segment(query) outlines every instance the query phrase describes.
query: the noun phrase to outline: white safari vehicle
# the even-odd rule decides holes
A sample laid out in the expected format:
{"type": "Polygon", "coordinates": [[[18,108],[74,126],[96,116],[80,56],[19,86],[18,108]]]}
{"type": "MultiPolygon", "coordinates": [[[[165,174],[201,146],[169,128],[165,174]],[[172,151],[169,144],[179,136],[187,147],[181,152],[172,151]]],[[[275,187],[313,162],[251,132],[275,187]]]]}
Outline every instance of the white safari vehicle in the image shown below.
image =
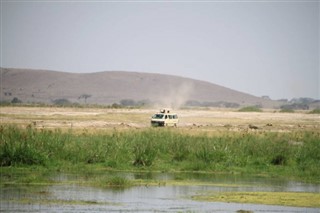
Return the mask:
{"type": "Polygon", "coordinates": [[[163,109],[158,113],[154,114],[151,119],[151,125],[154,126],[174,126],[176,127],[178,123],[178,117],[176,113],[169,112],[171,111],[167,109],[163,109]]]}

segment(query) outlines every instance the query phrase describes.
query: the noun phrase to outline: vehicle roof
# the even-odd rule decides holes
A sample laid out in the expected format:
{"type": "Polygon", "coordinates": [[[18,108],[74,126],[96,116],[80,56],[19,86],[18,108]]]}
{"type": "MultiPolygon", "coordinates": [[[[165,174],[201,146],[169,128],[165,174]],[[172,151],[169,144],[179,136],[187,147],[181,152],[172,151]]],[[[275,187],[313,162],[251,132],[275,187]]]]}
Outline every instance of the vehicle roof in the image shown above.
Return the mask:
{"type": "Polygon", "coordinates": [[[157,114],[165,114],[163,115],[168,114],[176,115],[178,113],[171,113],[163,112],[165,113],[160,112],[158,113],[154,113],[157,114]]]}

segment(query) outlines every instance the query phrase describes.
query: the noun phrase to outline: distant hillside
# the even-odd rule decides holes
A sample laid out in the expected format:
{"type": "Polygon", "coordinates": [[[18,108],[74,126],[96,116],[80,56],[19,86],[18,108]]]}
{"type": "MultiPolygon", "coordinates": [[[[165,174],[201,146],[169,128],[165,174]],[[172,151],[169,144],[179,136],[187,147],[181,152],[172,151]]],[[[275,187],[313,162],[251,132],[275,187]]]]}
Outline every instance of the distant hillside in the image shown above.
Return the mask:
{"type": "Polygon", "coordinates": [[[231,107],[250,105],[259,105],[265,107],[279,107],[278,102],[257,97],[220,86],[212,83],[181,77],[168,75],[147,73],[131,72],[110,71],[84,74],[39,70],[17,69],[1,68],[1,101],[11,101],[15,98],[25,103],[51,103],[61,100],[68,101],[74,103],[103,104],[109,105],[115,103],[141,103],[156,104],[169,107],[178,107],[186,104],[193,105],[231,107]]]}

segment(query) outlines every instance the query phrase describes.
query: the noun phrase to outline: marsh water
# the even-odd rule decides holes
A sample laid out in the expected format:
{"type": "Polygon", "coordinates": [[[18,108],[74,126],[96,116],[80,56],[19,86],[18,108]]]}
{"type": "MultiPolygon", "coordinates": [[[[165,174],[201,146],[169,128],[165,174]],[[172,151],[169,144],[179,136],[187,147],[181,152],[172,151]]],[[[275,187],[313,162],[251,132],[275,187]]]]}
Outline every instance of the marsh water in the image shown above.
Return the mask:
{"type": "Polygon", "coordinates": [[[169,173],[127,173],[123,172],[115,173],[110,173],[104,172],[87,175],[69,174],[51,174],[53,184],[47,185],[16,185],[10,184],[0,187],[0,194],[1,198],[0,207],[0,212],[236,212],[241,210],[245,211],[258,212],[320,212],[320,208],[291,207],[268,205],[215,202],[197,201],[192,199],[192,196],[215,192],[235,191],[239,192],[244,191],[301,192],[309,192],[320,193],[320,184],[310,184],[283,179],[257,176],[244,175],[177,173],[173,174],[169,173]],[[102,176],[107,176],[112,175],[122,176],[127,179],[136,180],[157,180],[159,184],[150,184],[146,181],[139,186],[125,188],[93,187],[87,186],[79,183],[102,176]],[[179,184],[168,184],[174,182],[179,184]]]}

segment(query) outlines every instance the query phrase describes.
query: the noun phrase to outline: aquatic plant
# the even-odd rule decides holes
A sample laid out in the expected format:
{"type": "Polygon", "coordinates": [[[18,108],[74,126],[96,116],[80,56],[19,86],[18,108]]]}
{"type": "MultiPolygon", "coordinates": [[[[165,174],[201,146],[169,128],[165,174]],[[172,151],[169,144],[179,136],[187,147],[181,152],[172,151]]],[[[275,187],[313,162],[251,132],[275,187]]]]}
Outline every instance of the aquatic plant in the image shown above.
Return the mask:
{"type": "Polygon", "coordinates": [[[131,186],[133,183],[129,180],[123,177],[117,176],[112,176],[100,181],[99,184],[99,186],[104,186],[116,188],[123,188],[131,186]]]}
{"type": "Polygon", "coordinates": [[[148,134],[144,134],[138,133],[132,140],[132,152],[134,157],[133,161],[133,165],[136,166],[151,166],[153,162],[156,157],[158,151],[157,150],[157,146],[153,143],[156,143],[156,139],[148,137],[148,134]]]}
{"type": "Polygon", "coordinates": [[[292,192],[240,192],[221,192],[212,194],[204,195],[198,195],[191,197],[195,200],[207,201],[216,202],[223,202],[246,203],[265,204],[270,205],[278,205],[300,207],[312,207],[316,208],[320,207],[319,198],[320,200],[320,194],[318,193],[298,192],[300,193],[292,192]]]}
{"type": "Polygon", "coordinates": [[[23,131],[15,127],[10,126],[6,128],[0,126],[0,131],[2,136],[1,138],[0,161],[0,166],[10,166],[18,164],[35,165],[40,165],[44,164],[47,159],[47,155],[40,150],[38,144],[40,142],[35,140],[35,133],[31,127],[28,127],[27,130],[23,131]]]}
{"type": "Polygon", "coordinates": [[[156,129],[152,128],[143,130],[106,132],[86,133],[81,134],[77,132],[56,130],[38,129],[31,126],[25,129],[14,126],[0,126],[0,164],[2,168],[7,166],[16,167],[33,165],[59,169],[81,169],[85,165],[100,165],[110,169],[126,170],[131,169],[145,169],[167,171],[197,171],[218,172],[228,171],[259,173],[269,173],[273,175],[279,175],[299,177],[310,180],[317,180],[320,174],[320,152],[319,133],[313,132],[274,133],[270,132],[225,132],[218,135],[209,136],[204,134],[192,135],[186,134],[176,129],[156,129]]]}

